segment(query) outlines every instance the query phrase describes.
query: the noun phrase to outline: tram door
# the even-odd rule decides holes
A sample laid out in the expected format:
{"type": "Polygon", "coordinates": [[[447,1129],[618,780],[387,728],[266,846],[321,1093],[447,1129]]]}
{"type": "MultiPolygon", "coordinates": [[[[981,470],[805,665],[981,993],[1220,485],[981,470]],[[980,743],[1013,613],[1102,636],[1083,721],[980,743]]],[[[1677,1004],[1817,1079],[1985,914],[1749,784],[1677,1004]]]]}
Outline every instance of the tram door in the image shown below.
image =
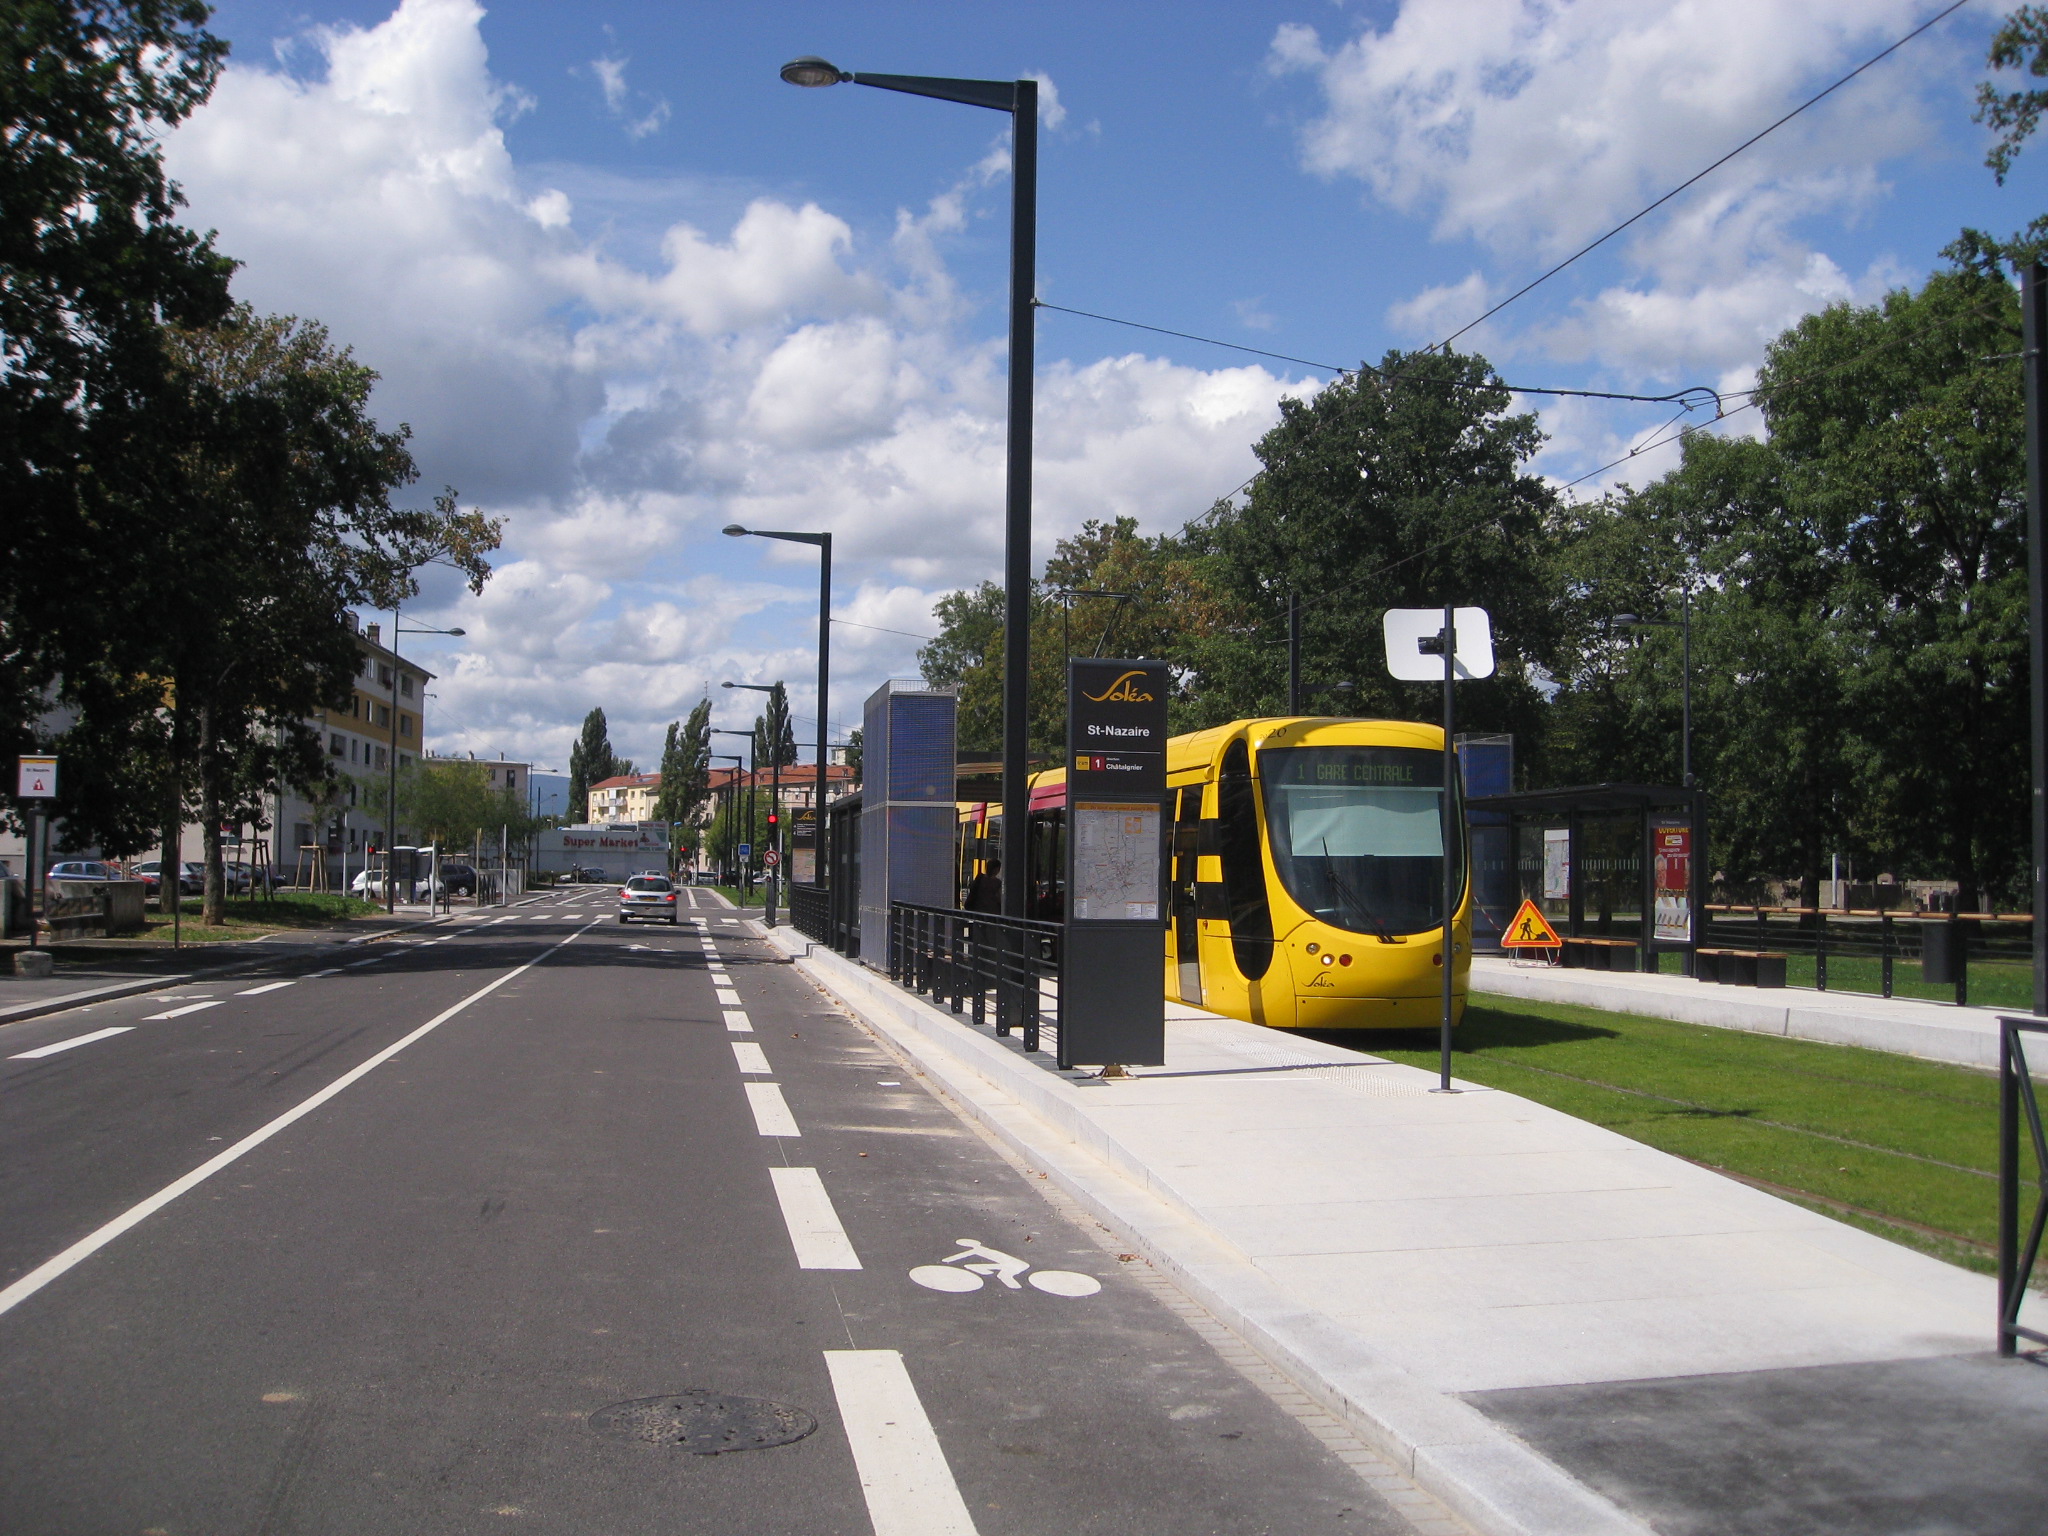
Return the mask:
{"type": "Polygon", "coordinates": [[[1181,1001],[1198,1007],[1202,1004],[1197,903],[1198,830],[1203,786],[1198,784],[1180,790],[1172,843],[1172,869],[1169,906],[1178,970],[1178,993],[1181,1001]]]}

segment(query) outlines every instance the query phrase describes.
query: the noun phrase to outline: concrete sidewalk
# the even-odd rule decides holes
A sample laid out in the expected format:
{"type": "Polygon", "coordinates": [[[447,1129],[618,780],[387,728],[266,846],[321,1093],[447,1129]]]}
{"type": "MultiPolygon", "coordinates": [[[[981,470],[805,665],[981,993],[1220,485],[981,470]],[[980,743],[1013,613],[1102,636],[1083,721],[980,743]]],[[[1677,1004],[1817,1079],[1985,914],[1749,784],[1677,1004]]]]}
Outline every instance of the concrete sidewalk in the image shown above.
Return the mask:
{"type": "Polygon", "coordinates": [[[1744,1532],[1854,1536],[2038,1531],[2048,1477],[2027,1437],[2048,1405],[2048,1372],[1986,1360],[1995,1322],[1992,1283],[1525,1099],[1476,1087],[1438,1096],[1431,1073],[1169,1004],[1169,1063],[1119,1084],[1063,1073],[781,928],[772,939],[973,1113],[1478,1529],[1507,1536],[1744,1532]]]}
{"type": "Polygon", "coordinates": [[[1587,1006],[1690,1023],[1870,1048],[1994,1070],[1998,1062],[1997,1015],[2025,1010],[1964,1007],[1863,993],[1723,985],[1675,975],[1595,972],[1475,955],[1470,983],[1475,994],[1587,1006]]]}

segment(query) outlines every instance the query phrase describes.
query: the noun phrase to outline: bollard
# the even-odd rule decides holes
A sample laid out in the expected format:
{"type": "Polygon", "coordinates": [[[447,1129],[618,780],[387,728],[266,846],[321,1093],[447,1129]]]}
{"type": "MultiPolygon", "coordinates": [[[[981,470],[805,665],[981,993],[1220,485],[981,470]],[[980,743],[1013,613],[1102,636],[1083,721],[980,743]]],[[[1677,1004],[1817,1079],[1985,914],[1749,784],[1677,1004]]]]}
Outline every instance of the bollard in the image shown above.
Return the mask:
{"type": "Polygon", "coordinates": [[[19,977],[30,978],[47,978],[53,974],[54,958],[47,950],[37,949],[17,951],[14,957],[14,974],[19,977]]]}

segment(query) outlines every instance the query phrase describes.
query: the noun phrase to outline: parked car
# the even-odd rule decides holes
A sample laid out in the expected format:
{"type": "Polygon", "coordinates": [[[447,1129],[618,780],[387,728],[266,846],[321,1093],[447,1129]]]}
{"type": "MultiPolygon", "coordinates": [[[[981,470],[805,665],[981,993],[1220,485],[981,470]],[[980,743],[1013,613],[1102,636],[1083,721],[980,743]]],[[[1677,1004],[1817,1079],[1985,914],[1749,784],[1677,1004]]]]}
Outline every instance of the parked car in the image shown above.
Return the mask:
{"type": "Polygon", "coordinates": [[[635,875],[620,889],[618,918],[621,924],[636,920],[663,920],[674,926],[679,921],[676,889],[664,875],[635,875]]]}
{"type": "MultiPolygon", "coordinates": [[[[197,863],[187,862],[180,865],[179,884],[181,895],[195,895],[204,893],[204,867],[197,863]]],[[[153,896],[157,894],[162,861],[152,860],[132,866],[131,877],[143,881],[146,895],[153,896]]]]}
{"type": "Polygon", "coordinates": [[[440,880],[449,895],[475,896],[478,884],[477,871],[465,862],[443,861],[440,866],[440,880]]]}
{"type": "Polygon", "coordinates": [[[99,861],[79,860],[55,862],[47,872],[47,880],[92,881],[110,881],[124,878],[119,871],[112,866],[99,861]]]}

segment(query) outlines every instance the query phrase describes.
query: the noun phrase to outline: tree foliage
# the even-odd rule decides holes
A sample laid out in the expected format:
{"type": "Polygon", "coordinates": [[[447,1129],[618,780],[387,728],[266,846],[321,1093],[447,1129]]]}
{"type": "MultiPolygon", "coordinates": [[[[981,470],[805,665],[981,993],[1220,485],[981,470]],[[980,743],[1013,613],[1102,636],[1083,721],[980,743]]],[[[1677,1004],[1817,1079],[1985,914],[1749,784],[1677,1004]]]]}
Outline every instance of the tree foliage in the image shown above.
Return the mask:
{"type": "Polygon", "coordinates": [[[785,685],[778,679],[767,697],[764,713],[756,717],[753,728],[762,770],[789,766],[797,762],[797,745],[785,685]]]}
{"type": "Polygon", "coordinates": [[[588,797],[591,786],[621,773],[620,761],[610,743],[605,715],[602,708],[592,708],[585,717],[578,741],[572,746],[569,773],[568,812],[572,825],[587,822],[589,812],[588,797]]]}
{"type": "Polygon", "coordinates": [[[670,843],[672,869],[680,860],[685,848],[695,846],[695,831],[702,819],[701,806],[708,792],[710,769],[710,702],[707,697],[694,706],[686,721],[669,724],[661,766],[661,781],[655,816],[672,829],[685,829],[681,835],[672,835],[670,843]]]}

